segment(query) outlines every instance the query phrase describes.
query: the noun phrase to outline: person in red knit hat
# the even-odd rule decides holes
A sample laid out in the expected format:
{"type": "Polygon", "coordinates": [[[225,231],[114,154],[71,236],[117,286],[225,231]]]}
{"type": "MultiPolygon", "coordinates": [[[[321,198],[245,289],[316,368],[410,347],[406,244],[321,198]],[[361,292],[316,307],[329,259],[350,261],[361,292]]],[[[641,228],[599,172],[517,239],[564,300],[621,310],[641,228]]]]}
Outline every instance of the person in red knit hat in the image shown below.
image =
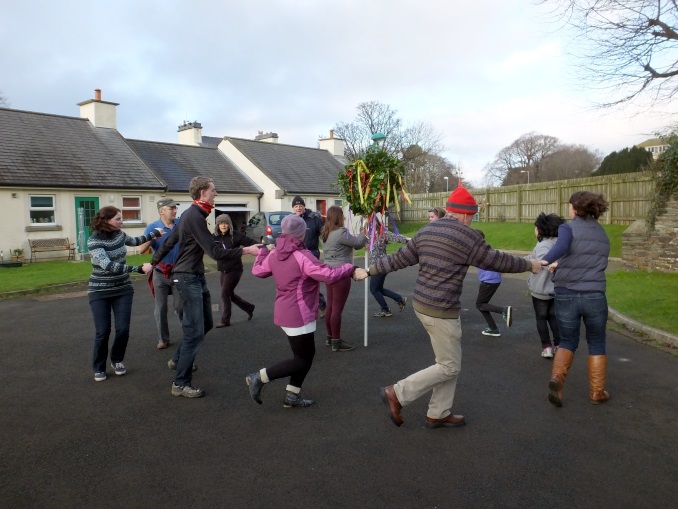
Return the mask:
{"type": "Polygon", "coordinates": [[[460,184],[450,195],[446,205],[446,217],[429,223],[416,233],[398,252],[377,260],[369,268],[370,275],[383,274],[419,264],[419,272],[412,298],[414,311],[429,335],[435,358],[434,364],[405,378],[394,384],[381,389],[381,397],[387,408],[389,417],[397,427],[404,423],[401,413],[402,408],[432,390],[425,423],[426,428],[437,428],[449,426],[460,426],[466,423],[464,416],[452,414],[452,409],[458,376],[461,369],[461,345],[460,300],[463,281],[470,265],[489,270],[515,273],[529,271],[536,273],[540,271],[540,262],[530,261],[494,250],[486,242],[478,230],[470,228],[473,217],[478,212],[478,206],[473,196],[460,184]]]}

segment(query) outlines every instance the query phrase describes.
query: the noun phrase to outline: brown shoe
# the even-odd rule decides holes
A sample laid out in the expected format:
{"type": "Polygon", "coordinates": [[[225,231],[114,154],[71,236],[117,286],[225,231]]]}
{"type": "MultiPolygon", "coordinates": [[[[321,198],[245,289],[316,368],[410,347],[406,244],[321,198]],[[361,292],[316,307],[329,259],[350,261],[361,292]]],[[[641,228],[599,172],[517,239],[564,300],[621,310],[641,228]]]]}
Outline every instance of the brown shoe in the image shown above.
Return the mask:
{"type": "Polygon", "coordinates": [[[398,400],[394,390],[394,386],[393,385],[381,388],[381,400],[387,405],[389,412],[389,416],[395,425],[399,427],[403,424],[404,421],[401,415],[402,406],[398,400]]]}
{"type": "Polygon", "coordinates": [[[230,326],[230,322],[219,322],[216,326],[216,328],[221,328],[230,326]]]}
{"type": "Polygon", "coordinates": [[[464,416],[460,415],[453,415],[451,414],[446,417],[441,419],[437,419],[426,417],[425,427],[431,429],[442,427],[453,427],[464,426],[466,423],[464,416]]]}
{"type": "Polygon", "coordinates": [[[169,347],[170,343],[169,341],[164,341],[160,340],[157,345],[157,349],[165,349],[169,347]]]}

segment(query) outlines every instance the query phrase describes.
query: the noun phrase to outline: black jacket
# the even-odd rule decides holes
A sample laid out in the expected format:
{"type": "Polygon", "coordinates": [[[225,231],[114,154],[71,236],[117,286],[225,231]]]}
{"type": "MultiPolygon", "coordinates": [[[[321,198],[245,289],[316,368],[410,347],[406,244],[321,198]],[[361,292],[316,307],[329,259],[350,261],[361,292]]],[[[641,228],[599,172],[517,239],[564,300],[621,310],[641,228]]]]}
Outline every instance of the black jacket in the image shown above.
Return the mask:
{"type": "Polygon", "coordinates": [[[206,218],[208,213],[196,204],[192,204],[181,216],[178,224],[170,236],[153,255],[151,263],[156,266],[172,248],[175,244],[179,242],[179,251],[172,273],[181,273],[204,274],[204,267],[203,258],[205,253],[215,260],[240,259],[242,255],[242,248],[225,249],[219,244],[214,241],[214,237],[207,227],[206,218]]]}
{"type": "Polygon", "coordinates": [[[320,259],[319,244],[319,239],[323,225],[320,215],[317,213],[306,209],[301,216],[304,220],[307,228],[304,240],[304,244],[307,249],[313,253],[316,258],[320,259]]]}
{"type": "MultiPolygon", "coordinates": [[[[215,234],[214,240],[224,248],[229,249],[248,246],[255,245],[256,241],[239,232],[234,232],[232,238],[230,234],[225,235],[215,234]]],[[[217,265],[218,270],[222,272],[228,272],[243,271],[242,257],[233,258],[218,260],[217,265]]]]}

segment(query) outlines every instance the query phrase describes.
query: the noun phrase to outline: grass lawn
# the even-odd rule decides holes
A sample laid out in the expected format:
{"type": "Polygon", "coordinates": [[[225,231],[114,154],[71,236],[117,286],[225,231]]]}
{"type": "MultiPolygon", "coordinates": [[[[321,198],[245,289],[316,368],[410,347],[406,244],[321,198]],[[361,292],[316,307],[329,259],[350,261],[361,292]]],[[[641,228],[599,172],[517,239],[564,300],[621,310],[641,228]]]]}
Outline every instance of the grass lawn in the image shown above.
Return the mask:
{"type": "MultiPolygon", "coordinates": [[[[616,271],[608,273],[608,286],[607,295],[610,306],[623,314],[655,328],[678,334],[678,322],[675,318],[675,311],[678,307],[678,274],[616,271]]],[[[86,282],[91,272],[90,262],[53,261],[26,264],[19,268],[0,268],[0,294],[10,292],[76,282],[86,282]]],[[[531,252],[536,243],[533,225],[528,223],[506,223],[473,223],[472,227],[484,230],[488,242],[496,249],[531,252]]],[[[611,257],[621,258],[621,235],[626,227],[615,225],[603,225],[611,241],[611,257]]],[[[401,234],[412,237],[426,222],[411,222],[397,225],[401,234]]],[[[149,260],[149,255],[134,255],[128,257],[128,264],[140,264],[149,260]]],[[[388,252],[396,252],[403,245],[391,242],[388,246],[388,252]]],[[[206,264],[214,269],[214,264],[206,258],[206,264]]],[[[355,253],[359,256],[364,254],[364,250],[360,250],[355,253]]],[[[132,277],[146,277],[139,275],[132,275],[132,277]]]]}

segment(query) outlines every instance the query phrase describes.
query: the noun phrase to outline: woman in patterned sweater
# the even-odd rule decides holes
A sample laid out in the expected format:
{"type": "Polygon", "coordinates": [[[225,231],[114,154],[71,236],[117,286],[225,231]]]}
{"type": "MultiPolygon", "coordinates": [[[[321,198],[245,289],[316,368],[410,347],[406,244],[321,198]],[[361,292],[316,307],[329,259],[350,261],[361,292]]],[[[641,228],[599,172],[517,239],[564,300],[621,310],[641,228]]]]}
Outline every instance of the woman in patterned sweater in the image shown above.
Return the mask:
{"type": "Polygon", "coordinates": [[[147,273],[153,268],[149,262],[139,266],[126,265],[126,246],[137,246],[163,235],[162,229],[137,237],[132,237],[124,233],[121,229],[123,223],[121,211],[114,206],[107,206],[98,211],[90,226],[92,233],[88,241],[88,245],[93,271],[89,279],[88,294],[96,331],[94,343],[93,358],[94,380],[99,381],[106,380],[106,362],[108,355],[108,341],[111,330],[111,311],[115,317],[115,336],[110,355],[111,365],[116,375],[123,375],[127,372],[123,361],[129,336],[132,301],[134,292],[129,275],[130,272],[147,273]]]}

